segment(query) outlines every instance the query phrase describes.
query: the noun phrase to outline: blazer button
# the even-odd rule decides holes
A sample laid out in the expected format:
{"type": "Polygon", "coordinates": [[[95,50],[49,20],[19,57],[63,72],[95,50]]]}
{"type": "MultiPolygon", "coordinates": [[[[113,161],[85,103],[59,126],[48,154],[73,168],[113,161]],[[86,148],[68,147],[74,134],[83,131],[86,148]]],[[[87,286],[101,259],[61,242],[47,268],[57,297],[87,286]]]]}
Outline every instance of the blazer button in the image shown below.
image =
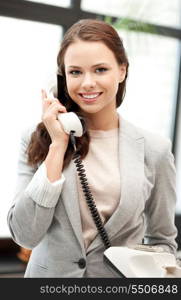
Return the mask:
{"type": "Polygon", "coordinates": [[[78,264],[81,269],[85,268],[86,264],[86,262],[84,258],[81,258],[78,262],[78,264]]]}

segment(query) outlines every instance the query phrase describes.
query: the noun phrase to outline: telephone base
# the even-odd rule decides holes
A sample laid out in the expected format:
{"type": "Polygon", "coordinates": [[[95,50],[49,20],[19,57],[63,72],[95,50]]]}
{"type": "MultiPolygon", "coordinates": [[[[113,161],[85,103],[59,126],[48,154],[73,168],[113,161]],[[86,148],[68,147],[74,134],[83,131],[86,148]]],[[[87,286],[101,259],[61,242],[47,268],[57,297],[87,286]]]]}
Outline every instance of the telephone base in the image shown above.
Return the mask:
{"type": "Polygon", "coordinates": [[[104,259],[106,263],[110,266],[117,272],[120,277],[135,278],[135,277],[144,278],[155,278],[162,277],[160,278],[171,277],[181,277],[181,267],[178,266],[174,255],[170,253],[165,252],[159,247],[155,247],[151,247],[143,245],[143,249],[137,250],[140,247],[135,248],[123,247],[111,247],[104,251],[104,259]],[[159,252],[155,251],[159,248],[159,252]]]}

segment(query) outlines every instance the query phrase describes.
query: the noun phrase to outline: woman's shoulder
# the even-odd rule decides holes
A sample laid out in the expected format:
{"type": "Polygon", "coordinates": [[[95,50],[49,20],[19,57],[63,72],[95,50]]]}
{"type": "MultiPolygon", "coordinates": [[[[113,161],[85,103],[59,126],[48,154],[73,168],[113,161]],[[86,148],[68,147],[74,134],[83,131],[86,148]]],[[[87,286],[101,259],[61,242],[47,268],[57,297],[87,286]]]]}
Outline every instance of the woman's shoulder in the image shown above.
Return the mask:
{"type": "Polygon", "coordinates": [[[122,120],[124,128],[124,129],[127,128],[126,130],[129,135],[133,138],[139,140],[139,139],[143,139],[144,140],[145,152],[160,153],[166,152],[171,149],[171,144],[172,146],[171,140],[167,137],[155,132],[153,132],[147,129],[145,129],[134,124],[124,119],[125,120],[122,120]]]}

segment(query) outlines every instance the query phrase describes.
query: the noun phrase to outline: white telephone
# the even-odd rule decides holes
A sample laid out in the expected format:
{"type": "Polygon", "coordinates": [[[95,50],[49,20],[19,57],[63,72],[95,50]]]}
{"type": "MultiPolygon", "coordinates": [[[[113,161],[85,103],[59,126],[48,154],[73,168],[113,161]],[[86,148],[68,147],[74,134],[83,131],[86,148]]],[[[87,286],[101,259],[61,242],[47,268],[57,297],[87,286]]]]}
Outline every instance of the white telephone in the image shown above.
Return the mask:
{"type": "Polygon", "coordinates": [[[161,278],[170,277],[181,277],[181,267],[178,266],[174,255],[170,253],[164,252],[164,250],[160,247],[145,245],[139,245],[133,248],[125,247],[111,247],[104,251],[104,257],[107,263],[115,270],[121,275],[128,278],[133,278],[137,277],[144,278],[148,277],[152,278],[163,277],[161,278]]]}
{"type": "Polygon", "coordinates": [[[63,127],[64,131],[68,134],[70,134],[71,131],[74,131],[74,135],[77,137],[81,137],[83,134],[83,129],[82,124],[78,116],[73,112],[70,112],[66,113],[59,113],[58,115],[58,119],[63,127]]]}

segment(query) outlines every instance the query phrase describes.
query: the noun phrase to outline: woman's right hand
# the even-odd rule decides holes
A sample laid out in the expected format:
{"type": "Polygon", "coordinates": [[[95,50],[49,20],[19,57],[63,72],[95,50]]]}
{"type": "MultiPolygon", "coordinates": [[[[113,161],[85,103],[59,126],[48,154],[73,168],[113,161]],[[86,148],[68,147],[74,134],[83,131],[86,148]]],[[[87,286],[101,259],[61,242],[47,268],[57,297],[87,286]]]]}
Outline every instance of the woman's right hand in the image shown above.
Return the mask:
{"type": "Polygon", "coordinates": [[[52,144],[61,144],[62,146],[62,143],[67,147],[69,139],[69,135],[65,133],[58,119],[58,114],[67,112],[65,107],[60,103],[58,99],[54,98],[48,98],[45,90],[41,90],[42,96],[42,121],[44,124],[51,138],[52,144]]]}

